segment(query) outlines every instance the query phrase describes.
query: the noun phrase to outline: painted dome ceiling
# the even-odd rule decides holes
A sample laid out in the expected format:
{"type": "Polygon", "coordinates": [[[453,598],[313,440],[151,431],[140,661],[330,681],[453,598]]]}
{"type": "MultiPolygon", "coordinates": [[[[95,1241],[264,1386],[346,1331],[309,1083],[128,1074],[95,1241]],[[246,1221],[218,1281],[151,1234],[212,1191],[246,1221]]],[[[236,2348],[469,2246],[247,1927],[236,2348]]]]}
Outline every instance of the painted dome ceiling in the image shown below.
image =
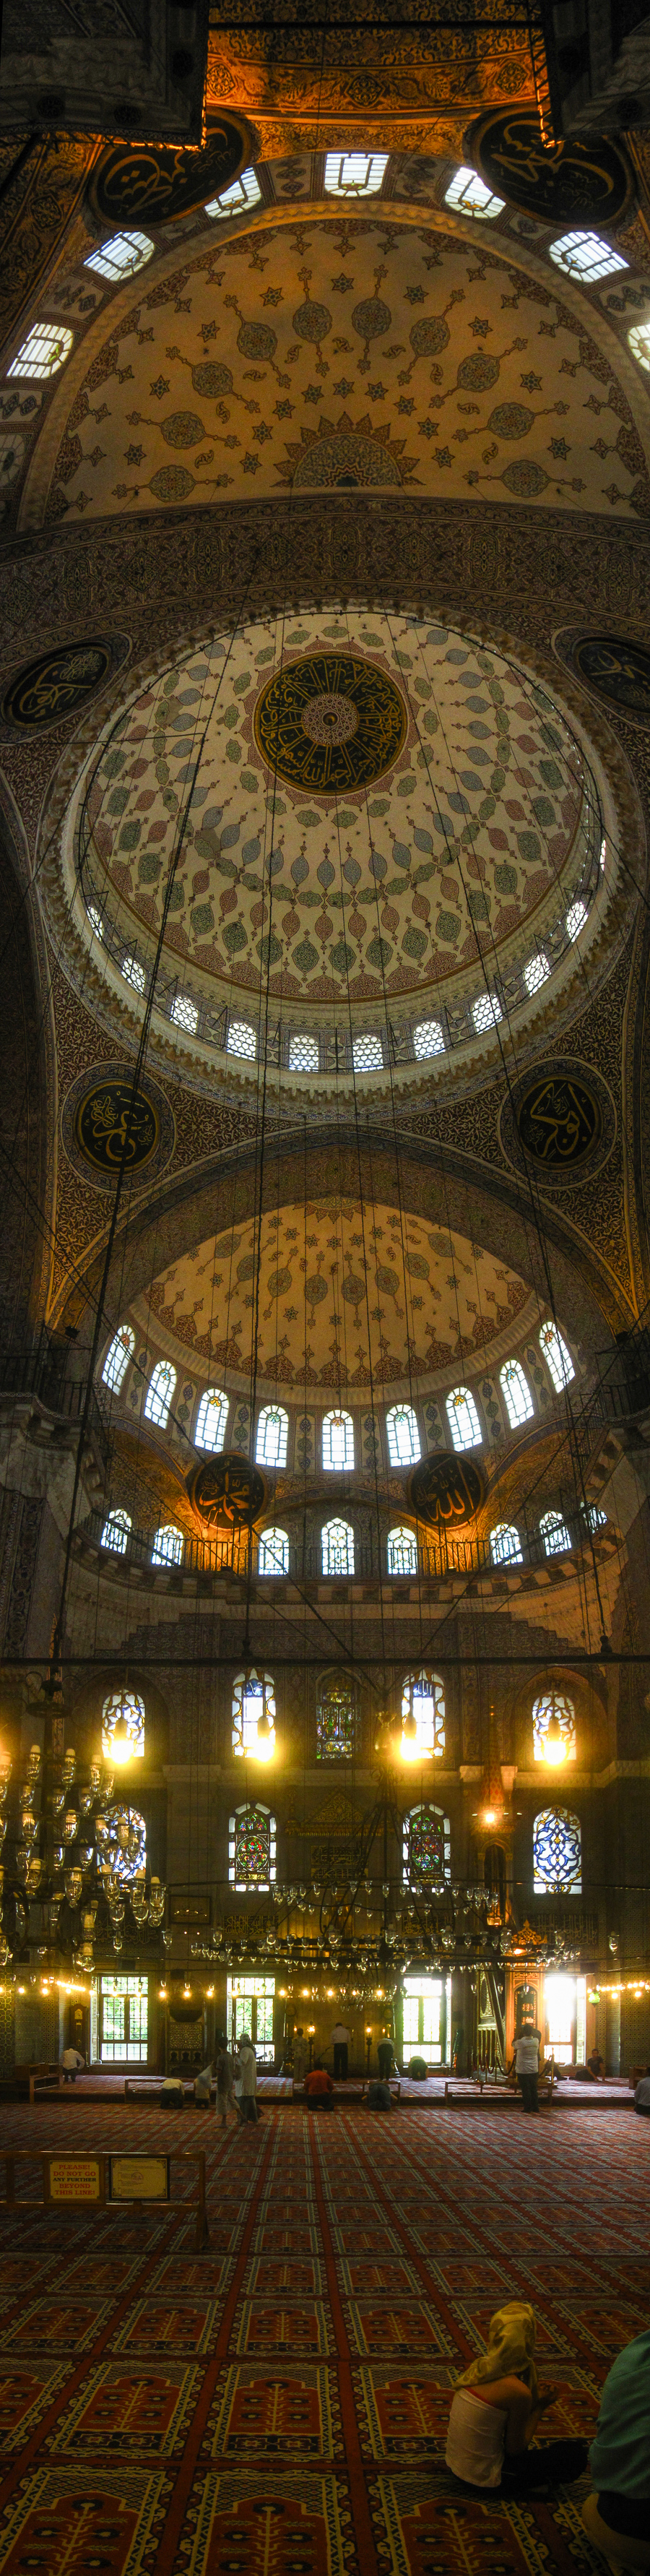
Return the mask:
{"type": "Polygon", "coordinates": [[[97,759],[79,832],[84,898],[147,959],[157,935],[177,827],[201,731],[207,731],[165,930],[169,965],[220,1002],[258,1002],[269,973],[270,996],[284,999],[294,1020],[314,1006],[349,1007],[411,994],[418,1009],[476,973],[481,949],[502,972],[510,959],[536,955],[597,866],[600,820],[588,800],[582,759],[566,721],[532,679],[492,649],[441,627],[362,613],[289,618],[283,627],[263,623],[199,649],[140,694],[114,726],[97,759]]]}
{"type": "MultiPolygon", "coordinates": [[[[489,1352],[505,1334],[504,1352],[537,1313],[536,1302],[522,1279],[503,1262],[445,1226],[379,1204],[362,1210],[358,1201],[336,1197],[287,1206],[261,1219],[258,1378],[270,1391],[339,1390],[403,1388],[408,1363],[421,1384],[456,1366],[487,1365],[489,1352]]],[[[204,1241],[157,1276],[138,1310],[138,1319],[179,1363],[197,1362],[205,1379],[216,1369],[249,1388],[258,1245],[251,1222],[223,1236],[204,1241]]]]}
{"type": "Polygon", "coordinates": [[[372,222],[350,213],[256,221],[229,239],[206,225],[207,239],[177,247],[160,275],[143,277],[96,317],[54,395],[43,446],[37,445],[21,515],[25,528],[67,516],[128,516],[182,504],[211,505],[215,499],[355,488],[549,506],[630,517],[649,508],[647,409],[640,385],[634,414],[615,371],[618,354],[597,315],[546,262],[532,262],[517,237],[488,248],[483,227],[456,232],[444,209],[426,225],[394,202],[372,222]]]}

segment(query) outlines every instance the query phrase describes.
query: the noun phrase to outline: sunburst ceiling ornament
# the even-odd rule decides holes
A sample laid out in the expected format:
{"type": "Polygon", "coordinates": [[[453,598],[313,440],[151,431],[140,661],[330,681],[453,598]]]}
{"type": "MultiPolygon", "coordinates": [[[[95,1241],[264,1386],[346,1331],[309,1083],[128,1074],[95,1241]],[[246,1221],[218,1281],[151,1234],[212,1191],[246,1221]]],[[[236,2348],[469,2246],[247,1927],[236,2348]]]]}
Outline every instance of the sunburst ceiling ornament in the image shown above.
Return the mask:
{"type": "Polygon", "coordinates": [[[403,748],[408,730],[408,712],[402,695],[387,672],[368,659],[341,652],[326,651],[291,663],[275,672],[262,691],[254,716],[255,741],[272,775],[277,772],[284,782],[309,793],[344,793],[372,786],[392,768],[403,748]]]}

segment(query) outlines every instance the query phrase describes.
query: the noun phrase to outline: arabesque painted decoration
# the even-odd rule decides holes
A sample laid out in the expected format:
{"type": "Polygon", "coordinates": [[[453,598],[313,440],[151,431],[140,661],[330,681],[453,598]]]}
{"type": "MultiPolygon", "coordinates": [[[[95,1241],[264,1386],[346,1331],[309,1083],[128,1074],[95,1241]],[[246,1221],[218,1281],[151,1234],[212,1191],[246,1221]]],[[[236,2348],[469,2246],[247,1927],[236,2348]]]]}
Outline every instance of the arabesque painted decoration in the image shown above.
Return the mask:
{"type": "Polygon", "coordinates": [[[408,710],[390,674],[369,659],[328,651],[286,664],[266,682],[254,712],[254,738],[271,774],[304,793],[344,794],[373,785],[392,768],[403,748],[408,730],[408,710]]]}

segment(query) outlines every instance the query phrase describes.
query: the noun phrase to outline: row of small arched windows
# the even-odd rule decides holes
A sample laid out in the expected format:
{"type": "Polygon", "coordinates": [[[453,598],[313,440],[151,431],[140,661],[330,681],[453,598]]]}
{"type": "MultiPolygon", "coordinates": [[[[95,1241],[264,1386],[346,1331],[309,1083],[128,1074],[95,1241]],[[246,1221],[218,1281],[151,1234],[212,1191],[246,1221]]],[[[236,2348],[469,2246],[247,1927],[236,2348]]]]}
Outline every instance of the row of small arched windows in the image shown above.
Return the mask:
{"type": "MultiPolygon", "coordinates": [[[[535,1817],[533,1828],[533,1881],[535,1894],[580,1894],[582,1889],[581,1854],[581,1830],[579,1818],[569,1809],[557,1806],[546,1808],[535,1817]]],[[[229,1883],[242,1891],[269,1888],[276,1882],[277,1819],[264,1804],[255,1800],[236,1809],[229,1819],[229,1883]]],[[[403,1817],[402,1870],[404,1886],[420,1890],[442,1888],[451,1882],[451,1826],[441,1807],[421,1803],[403,1817]]],[[[309,1889],[299,1893],[308,1901],[309,1889]]]]}
{"type": "MultiPolygon", "coordinates": [[[[236,1675],[232,1690],[232,1750],[237,1755],[267,1755],[275,1750],[276,1697],[273,1675],[252,1670],[236,1675]]],[[[337,1670],[322,1681],[317,1699],[316,1748],[318,1759],[352,1758],[360,1746],[360,1703],[354,1676],[337,1670]]],[[[446,1714],[444,1684],[440,1676],[428,1668],[404,1675],[401,1702],[402,1721],[415,1722],[415,1734],[410,1739],[413,1758],[443,1757],[446,1744],[446,1714]]],[[[569,1694],[552,1689],[537,1696],[532,1709],[534,1759],[548,1765],[577,1759],[575,1706],[569,1694]]],[[[145,1753],[145,1706],[139,1693],[124,1689],[107,1695],[102,1713],[102,1749],[106,1759],[123,1761],[145,1753]]]]}
{"type": "MultiPolygon", "coordinates": [[[[419,1424],[414,1407],[408,1403],[394,1404],[386,1410],[386,1433],[390,1462],[393,1466],[416,1464],[422,1454],[419,1424]]],[[[261,1408],[257,1426],[255,1456],[259,1465],[281,1469],[286,1465],[290,1416],[282,1405],[270,1403],[261,1408]]],[[[322,1427],[322,1467],[337,1472],[355,1469],[354,1421],[350,1412],[339,1408],[326,1413],[322,1427]]],[[[454,1450],[461,1452],[483,1445],[483,1434],[474,1397],[466,1386],[457,1386],[446,1398],[446,1411],[454,1450]]],[[[212,1453],[223,1450],[230,1400],[224,1391],[215,1387],[205,1390],[199,1402],[194,1434],[194,1444],[212,1453]]],[[[517,1429],[534,1416],[535,1404],[522,1362],[512,1358],[502,1366],[499,1379],[510,1426],[517,1429]]],[[[171,1361],[160,1360],[154,1365],[145,1396],[144,1418],[159,1428],[166,1428],[178,1376],[171,1361]]],[[[539,1343],[555,1392],[562,1392],[576,1374],[567,1346],[553,1320],[548,1318],[540,1328],[539,1343]]],[[[102,1381],[110,1392],[118,1392],[135,1349],[135,1335],[130,1325],[122,1325],[115,1334],[103,1366],[102,1381]]]]}
{"type": "MultiPolygon", "coordinates": [[[[356,1567],[354,1526],[344,1518],[336,1516],[324,1522],[321,1531],[321,1569],[324,1577],[355,1576],[356,1567]]],[[[417,1533],[407,1525],[398,1524],[388,1531],[386,1543],[387,1574],[394,1578],[417,1576],[419,1564],[417,1533]]],[[[262,1531],[258,1546],[258,1574],[263,1578],[289,1575],[291,1554],[289,1533],[277,1524],[262,1531]]],[[[491,1530],[489,1540],[493,1566],[523,1565],[524,1555],[520,1532],[514,1524],[500,1523],[491,1530]]],[[[150,1560],[154,1567],[180,1567],[183,1561],[184,1535],[178,1524],[162,1524],[155,1533],[150,1560]]],[[[538,1527],[545,1554],[550,1557],[570,1551],[573,1541],[562,1511],[550,1510],[541,1516],[538,1527]]],[[[115,1554],[125,1556],[132,1527],[131,1515],[122,1506],[111,1509],[101,1530],[101,1544],[115,1554]]],[[[607,1515],[599,1506],[591,1506],[586,1514],[592,1531],[606,1522],[607,1515]]]]}

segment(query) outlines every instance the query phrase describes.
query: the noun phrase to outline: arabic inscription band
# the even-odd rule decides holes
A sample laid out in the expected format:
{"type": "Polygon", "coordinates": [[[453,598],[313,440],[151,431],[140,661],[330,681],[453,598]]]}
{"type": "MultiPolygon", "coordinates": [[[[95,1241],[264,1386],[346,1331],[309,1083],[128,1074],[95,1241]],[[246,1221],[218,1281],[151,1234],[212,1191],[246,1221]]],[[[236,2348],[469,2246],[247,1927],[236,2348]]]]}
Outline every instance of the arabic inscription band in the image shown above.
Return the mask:
{"type": "Polygon", "coordinates": [[[254,711],[254,738],[270,772],[301,791],[316,794],[352,793],[375,783],[397,761],[408,736],[408,713],[400,692],[388,674],[372,663],[351,655],[327,651],[286,666],[268,679],[254,711]]]}
{"type": "Polygon", "coordinates": [[[263,1508],[266,1489],[261,1475],[244,1457],[230,1453],[223,1453],[217,1457],[201,1463],[190,1479],[189,1488],[191,1501],[196,1512],[206,1526],[226,1525],[239,1529],[252,1524],[263,1508]]]}
{"type": "Polygon", "coordinates": [[[562,224],[570,220],[614,224],[629,205],[635,192],[632,168],[622,148],[613,140],[602,138],[585,142],[569,137],[545,146],[538,118],[533,110],[500,111],[482,118],[472,137],[472,148],[481,176],[494,192],[548,222],[562,224]]]}
{"type": "Polygon", "coordinates": [[[650,719],[650,655],[641,645],[613,636],[584,636],[574,643],[572,653],[573,666],[586,683],[614,707],[619,707],[646,721],[650,719]]]}
{"type": "Polygon", "coordinates": [[[24,667],[10,683],[3,700],[3,717],[22,730],[31,731],[68,717],[81,708],[105,678],[111,666],[112,655],[109,645],[93,640],[78,645],[53,651],[24,667]]]}
{"type": "Polygon", "coordinates": [[[110,1080],[95,1084],[78,1106],[75,1121],[75,1134],[77,1145],[87,1161],[100,1171],[118,1173],[124,1160],[128,1170],[136,1170],[149,1162],[159,1142],[160,1122],[154,1105],[143,1092],[138,1091],[133,1102],[130,1083],[110,1080]]]}
{"type": "Polygon", "coordinates": [[[532,1082],[520,1101],[517,1118],[519,1136],[526,1153],[549,1169],[558,1170],[578,1164],[599,1141],[602,1127],[600,1105],[587,1085],[576,1077],[551,1075],[532,1082]]]}
{"type": "Polygon", "coordinates": [[[173,219],[221,194],[238,177],[249,154],[247,129],[229,117],[220,116],[218,124],[213,124],[206,148],[198,151],[178,146],[120,142],[106,147],[94,167],[88,189],[89,205],[101,224],[141,220],[149,224],[173,219]]]}
{"type": "Polygon", "coordinates": [[[411,1480],[410,1492],[413,1507],[420,1520],[452,1530],[473,1519],[485,1500],[487,1491],[483,1472],[473,1460],[456,1457],[443,1450],[421,1461],[411,1480]]]}

